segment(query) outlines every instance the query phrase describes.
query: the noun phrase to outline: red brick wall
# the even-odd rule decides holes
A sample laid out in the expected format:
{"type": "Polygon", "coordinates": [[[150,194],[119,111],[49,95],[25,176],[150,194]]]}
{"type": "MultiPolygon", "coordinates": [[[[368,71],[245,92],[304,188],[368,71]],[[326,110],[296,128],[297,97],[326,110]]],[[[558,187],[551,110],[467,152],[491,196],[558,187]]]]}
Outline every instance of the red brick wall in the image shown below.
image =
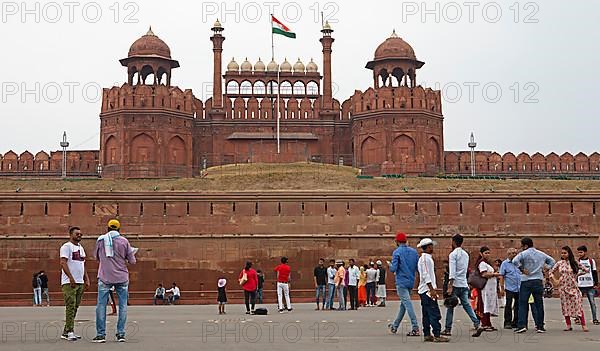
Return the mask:
{"type": "MultiPolygon", "coordinates": [[[[507,247],[517,247],[520,236],[532,236],[538,246],[557,257],[560,246],[587,244],[599,260],[598,251],[594,248],[600,225],[596,212],[600,205],[600,193],[586,193],[548,195],[540,194],[471,194],[467,196],[460,194],[322,194],[214,194],[208,195],[157,193],[133,194],[113,193],[91,194],[8,194],[0,195],[0,253],[0,293],[29,292],[32,272],[43,269],[47,271],[53,284],[51,289],[58,292],[58,249],[67,238],[67,227],[74,225],[82,227],[85,236],[84,245],[89,253],[93,252],[94,239],[103,232],[106,220],[118,215],[123,225],[123,233],[128,236],[134,246],[140,247],[139,264],[132,269],[131,282],[132,290],[152,290],[157,283],[177,281],[184,290],[212,290],[218,275],[223,274],[233,282],[245,259],[251,259],[273,279],[271,271],[281,254],[290,257],[294,272],[294,288],[312,288],[312,267],[319,257],[348,259],[352,257],[361,262],[376,258],[388,259],[393,249],[392,236],[397,229],[408,232],[413,246],[420,236],[434,236],[441,244],[438,248],[438,267],[450,249],[450,236],[458,232],[467,236],[466,246],[474,255],[480,245],[492,246],[494,258],[503,258],[507,247]]],[[[92,273],[97,268],[93,260],[87,265],[92,273]]]]}

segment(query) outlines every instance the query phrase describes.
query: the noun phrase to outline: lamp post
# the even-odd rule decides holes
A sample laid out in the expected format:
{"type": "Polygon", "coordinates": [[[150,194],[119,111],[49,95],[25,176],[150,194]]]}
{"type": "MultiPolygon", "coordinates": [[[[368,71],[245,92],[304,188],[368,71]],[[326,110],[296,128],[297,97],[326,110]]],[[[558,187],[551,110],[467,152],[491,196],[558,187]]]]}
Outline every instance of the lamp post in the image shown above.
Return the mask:
{"type": "Polygon", "coordinates": [[[66,130],[63,134],[63,138],[61,142],[60,143],[60,147],[61,145],[63,155],[62,160],[62,178],[66,178],[67,176],[67,157],[66,150],[69,145],[69,143],[67,140],[66,130]]]}
{"type": "Polygon", "coordinates": [[[476,141],[475,143],[474,134],[472,133],[471,132],[470,141],[468,144],[469,149],[470,147],[471,169],[471,177],[474,177],[475,175],[475,149],[477,145],[476,141]]]}

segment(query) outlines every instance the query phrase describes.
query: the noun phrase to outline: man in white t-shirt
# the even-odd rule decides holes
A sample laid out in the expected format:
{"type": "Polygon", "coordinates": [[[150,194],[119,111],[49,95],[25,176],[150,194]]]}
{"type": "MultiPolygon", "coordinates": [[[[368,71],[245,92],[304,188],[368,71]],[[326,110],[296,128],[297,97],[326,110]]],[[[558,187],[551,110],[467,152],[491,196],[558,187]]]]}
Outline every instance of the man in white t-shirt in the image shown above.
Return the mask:
{"type": "Polygon", "coordinates": [[[421,240],[417,247],[421,249],[422,253],[418,261],[418,269],[420,280],[418,288],[418,292],[421,299],[423,322],[423,333],[425,342],[432,342],[441,343],[448,342],[449,339],[441,335],[441,313],[438,304],[437,286],[434,261],[432,256],[434,249],[435,242],[429,238],[426,238],[421,240]]]}
{"type": "Polygon", "coordinates": [[[595,295],[595,288],[598,287],[598,279],[596,262],[588,256],[588,250],[586,246],[581,246],[577,248],[579,263],[588,270],[588,273],[584,274],[578,276],[578,286],[582,293],[582,295],[588,299],[590,306],[594,325],[600,325],[598,320],[596,307],[594,299],[595,295]]]}
{"type": "Polygon", "coordinates": [[[175,304],[180,298],[180,288],[176,285],[175,281],[172,285],[172,288],[165,291],[167,293],[172,293],[172,295],[168,297],[168,300],[169,304],[175,304]]]}
{"type": "Polygon", "coordinates": [[[82,337],[74,334],[74,320],[83,295],[84,289],[90,287],[90,281],[87,273],[85,270],[85,261],[86,255],[84,249],[80,244],[82,238],[82,234],[80,228],[76,227],[69,228],[70,240],[60,248],[60,264],[62,269],[61,280],[61,285],[64,296],[66,314],[65,325],[61,338],[71,341],[76,341],[82,337]]]}

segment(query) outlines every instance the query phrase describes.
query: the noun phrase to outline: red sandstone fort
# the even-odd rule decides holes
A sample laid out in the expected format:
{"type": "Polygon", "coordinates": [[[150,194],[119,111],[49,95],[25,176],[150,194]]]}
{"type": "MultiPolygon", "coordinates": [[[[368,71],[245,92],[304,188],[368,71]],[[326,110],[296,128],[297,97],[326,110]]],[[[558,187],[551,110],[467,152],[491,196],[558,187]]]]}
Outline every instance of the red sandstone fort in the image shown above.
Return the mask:
{"type": "MultiPolygon", "coordinates": [[[[100,117],[100,151],[68,151],[66,163],[68,174],[123,178],[191,177],[212,166],[236,163],[284,163],[306,161],[353,166],[370,175],[393,174],[419,175],[470,174],[473,166],[477,173],[521,177],[566,174],[583,176],[600,175],[600,154],[543,154],[476,152],[473,164],[469,151],[444,151],[442,101],[441,92],[417,84],[417,71],[426,64],[418,59],[412,47],[394,33],[376,48],[373,59],[365,67],[373,72],[373,84],[364,91],[358,90],[342,103],[332,97],[332,28],[326,23],[322,30],[322,72],[312,59],[305,65],[299,58],[295,63],[258,60],[254,65],[246,59],[240,65],[232,58],[223,73],[223,26],[217,21],[212,28],[213,58],[213,96],[205,101],[196,98],[191,89],[182,89],[172,84],[172,71],[180,65],[172,58],[170,47],[150,30],[131,45],[128,56],[119,62],[127,68],[127,82],[121,86],[104,89],[100,117]],[[280,153],[277,152],[276,115],[280,116],[280,153]]],[[[54,176],[61,174],[62,152],[16,153],[9,151],[0,157],[0,175],[9,176],[43,175],[54,176]]]]}

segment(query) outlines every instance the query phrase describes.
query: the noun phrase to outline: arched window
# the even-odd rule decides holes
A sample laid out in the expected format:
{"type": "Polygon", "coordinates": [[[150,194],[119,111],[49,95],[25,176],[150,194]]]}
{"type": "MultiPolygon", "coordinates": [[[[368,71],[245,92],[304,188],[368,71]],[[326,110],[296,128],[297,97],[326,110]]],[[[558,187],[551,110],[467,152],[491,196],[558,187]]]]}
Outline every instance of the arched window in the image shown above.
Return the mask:
{"type": "Polygon", "coordinates": [[[305,95],[305,90],[306,90],[303,82],[299,81],[298,81],[294,83],[293,88],[293,94],[296,96],[301,96],[305,95]]]}
{"type": "Polygon", "coordinates": [[[254,85],[254,95],[265,95],[266,93],[266,86],[264,82],[262,81],[256,81],[254,85]]]}
{"type": "Polygon", "coordinates": [[[306,88],[307,90],[307,94],[310,95],[318,95],[319,93],[319,88],[317,83],[313,81],[312,81],[308,83],[306,88]]]}
{"type": "Polygon", "coordinates": [[[226,91],[228,95],[235,95],[239,94],[239,85],[237,81],[231,81],[227,83],[226,91]]]}
{"type": "Polygon", "coordinates": [[[240,90],[240,94],[247,95],[251,95],[252,93],[252,84],[248,81],[244,81],[241,83],[240,90]]]}
{"type": "Polygon", "coordinates": [[[285,81],[281,83],[280,92],[280,94],[292,94],[292,85],[289,81],[285,81]]]}

